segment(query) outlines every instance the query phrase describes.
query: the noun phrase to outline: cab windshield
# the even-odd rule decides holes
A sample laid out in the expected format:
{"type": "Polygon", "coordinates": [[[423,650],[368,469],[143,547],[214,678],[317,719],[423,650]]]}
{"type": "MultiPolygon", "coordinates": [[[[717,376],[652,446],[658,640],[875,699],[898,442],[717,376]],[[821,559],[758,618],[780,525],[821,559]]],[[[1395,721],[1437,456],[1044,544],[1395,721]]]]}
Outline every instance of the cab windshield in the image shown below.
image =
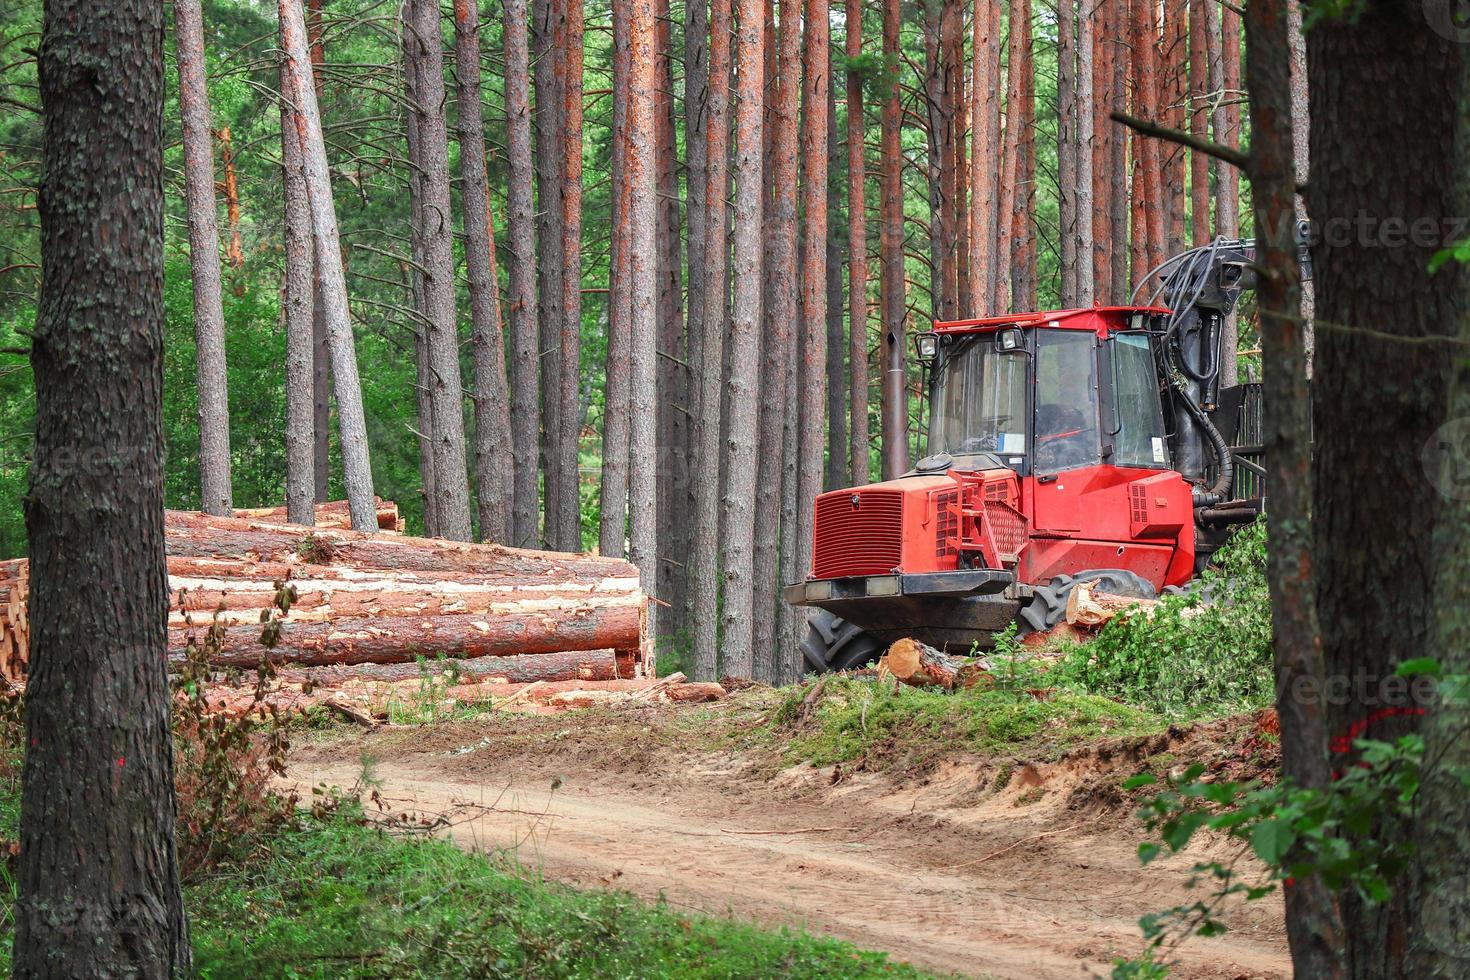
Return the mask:
{"type": "Polygon", "coordinates": [[[989,334],[962,336],[944,355],[933,382],[929,452],[955,455],[989,453],[1003,458],[1024,456],[1028,447],[1027,374],[1029,357],[1023,352],[997,352],[989,334]]]}

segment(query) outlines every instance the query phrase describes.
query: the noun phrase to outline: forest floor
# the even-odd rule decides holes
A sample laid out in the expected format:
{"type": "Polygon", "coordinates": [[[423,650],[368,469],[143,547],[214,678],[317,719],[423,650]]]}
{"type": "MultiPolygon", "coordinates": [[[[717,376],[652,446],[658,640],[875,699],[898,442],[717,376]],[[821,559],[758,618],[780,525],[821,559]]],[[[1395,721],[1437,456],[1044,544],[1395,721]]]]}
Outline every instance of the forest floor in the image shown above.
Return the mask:
{"type": "MultiPolygon", "coordinates": [[[[1273,763],[1269,723],[1254,715],[1183,727],[1087,715],[1084,728],[1067,730],[1054,718],[1012,743],[954,737],[946,747],[931,737],[922,752],[903,751],[897,735],[831,764],[794,751],[811,738],[791,726],[812,723],[798,696],[754,688],[711,707],[636,706],[545,716],[501,714],[423,726],[391,726],[372,732],[338,727],[297,737],[288,776],[305,796],[319,784],[360,788],[368,806],[438,821],[462,847],[507,855],[525,869],[578,887],[620,890],[685,909],[834,936],[935,972],[1022,978],[1107,976],[1113,960],[1141,954],[1140,916],[1205,897],[1186,886],[1194,861],[1236,857],[1224,841],[1204,842],[1179,855],[1140,867],[1136,846],[1145,836],[1123,782],[1140,771],[1169,772],[1198,761],[1235,779],[1268,772],[1273,763]]],[[[1226,936],[1191,940],[1170,955],[1178,961],[1172,976],[1191,978],[1285,977],[1289,971],[1280,901],[1274,898],[1226,909],[1226,936]]],[[[862,730],[877,722],[863,701],[862,730]]]]}

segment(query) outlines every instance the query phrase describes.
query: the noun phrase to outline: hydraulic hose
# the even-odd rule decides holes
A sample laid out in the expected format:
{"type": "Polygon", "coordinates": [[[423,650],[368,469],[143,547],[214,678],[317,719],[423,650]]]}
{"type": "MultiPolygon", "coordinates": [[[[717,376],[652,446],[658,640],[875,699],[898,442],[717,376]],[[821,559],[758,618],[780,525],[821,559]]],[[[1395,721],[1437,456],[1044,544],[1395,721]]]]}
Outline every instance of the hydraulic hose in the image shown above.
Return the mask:
{"type": "Polygon", "coordinates": [[[1195,508],[1215,506],[1226,499],[1233,481],[1233,459],[1228,443],[1201,407],[1188,398],[1178,383],[1175,388],[1180,389],[1180,399],[1207,437],[1215,450],[1218,464],[1218,472],[1214,483],[1206,490],[1195,489],[1192,496],[1195,508]]]}

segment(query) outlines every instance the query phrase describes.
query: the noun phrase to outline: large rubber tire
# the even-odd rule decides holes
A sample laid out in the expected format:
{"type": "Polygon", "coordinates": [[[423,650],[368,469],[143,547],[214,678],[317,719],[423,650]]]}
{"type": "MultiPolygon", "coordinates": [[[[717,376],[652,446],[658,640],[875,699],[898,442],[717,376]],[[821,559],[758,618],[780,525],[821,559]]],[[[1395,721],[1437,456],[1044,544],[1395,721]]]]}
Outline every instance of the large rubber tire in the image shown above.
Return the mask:
{"type": "Polygon", "coordinates": [[[1156,598],[1157,592],[1149,581],[1130,571],[1118,569],[1096,569],[1079,573],[1074,576],[1065,575],[1054,577],[1047,586],[1037,586],[1031,600],[1019,610],[1017,638],[1021,638],[1033,632],[1044,632],[1056,626],[1063,620],[1071,591],[1079,584],[1098,585],[1103,592],[1138,598],[1156,598]]]}
{"type": "Polygon", "coordinates": [[[874,662],[882,655],[884,648],[880,641],[871,634],[825,610],[816,610],[811,616],[807,635],[799,644],[810,673],[819,673],[860,668],[874,662]]]}

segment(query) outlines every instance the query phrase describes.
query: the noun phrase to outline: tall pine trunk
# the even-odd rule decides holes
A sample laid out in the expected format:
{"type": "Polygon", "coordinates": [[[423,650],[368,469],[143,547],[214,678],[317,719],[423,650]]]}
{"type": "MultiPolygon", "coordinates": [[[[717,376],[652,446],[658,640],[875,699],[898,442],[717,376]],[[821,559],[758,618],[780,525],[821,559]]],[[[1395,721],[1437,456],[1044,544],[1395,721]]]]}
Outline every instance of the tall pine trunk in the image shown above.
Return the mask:
{"type": "Polygon", "coordinates": [[[581,236],[582,223],[583,51],[583,4],[578,0],[567,0],[562,30],[561,135],[564,142],[561,153],[561,318],[559,350],[557,429],[555,440],[554,465],[558,472],[553,546],[560,551],[580,551],[581,543],[578,450],[581,425],[581,379],[580,364],[582,305],[581,301],[582,271],[581,236]]]}
{"type": "MultiPolygon", "coordinates": [[[[630,0],[630,20],[628,186],[630,223],[629,244],[629,273],[631,358],[630,411],[630,485],[641,489],[630,497],[630,558],[638,566],[645,589],[657,581],[657,499],[660,492],[657,455],[656,395],[657,391],[656,254],[656,197],[654,104],[655,72],[653,44],[656,29],[653,0],[630,0]]],[[[656,635],[659,607],[649,605],[647,631],[656,635]]]]}
{"type": "Polygon", "coordinates": [[[761,356],[761,234],[763,183],[763,73],[764,43],[761,0],[738,0],[736,15],[736,59],[738,63],[735,123],[735,216],[732,269],[734,292],[731,328],[730,420],[727,450],[729,480],[725,508],[722,670],[736,677],[754,677],[754,551],[761,356]]]}
{"type": "Polygon", "coordinates": [[[1077,207],[1075,239],[1077,243],[1076,303],[1082,307],[1092,306],[1099,285],[1093,269],[1095,254],[1094,146],[1096,138],[1094,127],[1095,116],[1094,61],[1096,50],[1096,12],[1083,0],[1078,17],[1078,62],[1076,102],[1077,138],[1076,168],[1077,207]]]}
{"type": "MultiPolygon", "coordinates": [[[[686,351],[686,326],[684,319],[678,140],[674,93],[674,57],[669,0],[655,0],[655,14],[657,18],[655,125],[658,207],[656,231],[659,261],[656,303],[660,333],[659,382],[659,467],[670,490],[659,497],[659,578],[656,595],[668,602],[677,594],[686,553],[689,511],[687,451],[690,434],[689,395],[691,382],[686,351]]],[[[661,636],[673,636],[678,625],[676,616],[661,619],[661,636]]]]}
{"type": "Polygon", "coordinates": [[[564,78],[562,28],[565,0],[534,0],[532,31],[534,65],[537,211],[538,215],[538,315],[541,412],[540,462],[544,483],[542,494],[543,512],[542,541],[549,547],[555,547],[559,518],[561,468],[555,451],[560,428],[561,331],[563,322],[562,187],[562,86],[564,78]]]}
{"type": "Polygon", "coordinates": [[[449,181],[448,142],[440,9],[436,0],[410,0],[413,14],[416,96],[419,112],[419,150],[422,164],[419,230],[423,244],[424,331],[430,372],[427,381],[433,416],[432,440],[434,508],[438,533],[451,540],[468,541],[472,536],[469,501],[455,287],[452,209],[449,181]]]}
{"type": "MultiPolygon", "coordinates": [[[[1189,131],[1198,139],[1207,139],[1209,134],[1207,21],[1205,7],[1211,0],[1189,0],[1189,90],[1190,96],[1189,131]]],[[[1213,238],[1213,230],[1210,215],[1210,190],[1209,157],[1194,150],[1190,156],[1191,240],[1193,245],[1203,245],[1213,238]]]]}
{"type": "Polygon", "coordinates": [[[882,379],[881,384],[882,478],[891,479],[908,469],[907,416],[905,383],[906,327],[907,306],[904,243],[902,126],[900,80],[901,0],[884,0],[882,28],[884,63],[887,67],[886,96],[881,110],[880,283],[882,379]]]}
{"type": "MultiPolygon", "coordinates": [[[[326,317],[319,285],[320,266],[316,263],[313,272],[313,394],[315,493],[317,503],[329,500],[330,451],[330,406],[331,396],[330,355],[326,317]]],[[[320,104],[323,90],[322,67],[325,63],[325,47],[322,37],[321,0],[307,0],[307,24],[309,51],[315,93],[320,104]]]]}
{"type": "Polygon", "coordinates": [[[480,539],[487,542],[510,543],[513,492],[513,457],[495,243],[486,172],[486,151],[480,92],[480,65],[479,18],[477,0],[455,0],[456,70],[465,257],[471,312],[474,375],[475,465],[480,539]]]}
{"type": "Polygon", "coordinates": [[[1000,23],[999,0],[976,0],[972,29],[973,59],[973,77],[971,87],[971,109],[970,292],[974,315],[984,316],[997,312],[998,302],[993,291],[998,229],[997,216],[1000,156],[999,97],[1002,84],[1000,73],[1000,23]]]}
{"type": "Polygon", "coordinates": [[[413,23],[414,8],[406,3],[403,9],[403,45],[404,96],[408,107],[405,122],[409,216],[409,263],[406,272],[411,301],[415,364],[415,402],[418,426],[417,436],[418,460],[425,536],[434,537],[440,535],[435,492],[433,442],[434,437],[433,404],[431,390],[432,368],[430,361],[424,287],[423,186],[423,170],[421,116],[417,82],[419,67],[415,49],[416,30],[413,23]]]}
{"type": "Polygon", "coordinates": [[[798,304],[797,233],[797,104],[801,73],[800,55],[801,41],[800,0],[780,0],[779,51],[767,53],[778,60],[778,81],[772,97],[771,182],[771,209],[764,217],[769,261],[763,273],[769,289],[764,335],[759,479],[756,516],[754,636],[756,678],[772,683],[786,676],[777,655],[787,631],[778,634],[778,621],[789,624],[795,614],[779,597],[779,586],[793,580],[782,573],[795,564],[791,557],[795,534],[786,520],[784,503],[787,488],[786,435],[797,412],[790,382],[798,304]]]}
{"type": "Polygon", "coordinates": [[[693,542],[687,559],[690,572],[687,619],[692,625],[694,645],[692,675],[698,680],[714,680],[718,673],[718,578],[720,542],[721,421],[727,250],[726,203],[728,188],[728,110],[731,16],[730,0],[711,0],[710,9],[709,77],[706,120],[704,204],[703,310],[699,319],[700,344],[699,379],[694,426],[696,440],[693,542]]]}
{"type": "Polygon", "coordinates": [[[1011,51],[1018,59],[1015,63],[1015,74],[1009,78],[1008,123],[1012,111],[1015,119],[1014,198],[1010,214],[1011,276],[1012,306],[1018,310],[1034,310],[1037,303],[1035,230],[1032,224],[1036,169],[1035,150],[1035,99],[1031,12],[1029,0],[1014,0],[1011,51]]]}
{"type": "Polygon", "coordinates": [[[619,0],[612,5],[613,116],[611,158],[611,190],[612,224],[610,232],[609,313],[605,377],[599,542],[602,555],[623,558],[625,554],[628,496],[630,330],[629,281],[629,198],[627,184],[628,149],[629,5],[619,0]]]}
{"type": "MultiPolygon", "coordinates": [[[[830,29],[827,0],[806,0],[803,57],[803,98],[808,121],[802,132],[802,206],[805,220],[802,255],[800,358],[798,397],[800,416],[797,462],[797,566],[803,577],[811,567],[813,518],[816,496],[821,492],[824,467],[826,364],[826,262],[825,243],[827,227],[827,127],[813,123],[826,106],[829,81],[827,59],[830,29]]],[[[793,666],[799,654],[793,649],[786,654],[793,666]]]]}
{"type": "Polygon", "coordinates": [[[336,215],[318,105],[313,85],[300,0],[279,0],[278,9],[290,89],[282,95],[296,104],[297,135],[303,150],[303,168],[311,214],[319,293],[326,327],[345,483],[354,530],[377,530],[377,518],[365,421],[336,215]]]}
{"type": "Polygon", "coordinates": [[[30,659],[25,708],[26,731],[12,965],[18,977],[185,976],[191,972],[189,939],[174,841],[175,801],[165,634],[168,598],[164,550],[163,340],[164,330],[164,31],[162,6],[152,0],[127,0],[102,6],[74,0],[47,0],[38,55],[43,128],[40,203],[42,287],[30,349],[35,385],[35,441],[25,513],[30,559],[30,659]]]}
{"type": "Polygon", "coordinates": [[[177,0],[175,7],[179,85],[179,109],[183,127],[184,171],[189,233],[195,324],[197,412],[200,445],[201,507],[206,513],[225,517],[232,513],[228,386],[213,156],[213,137],[206,81],[202,0],[177,0]]]}
{"type": "Polygon", "coordinates": [[[867,225],[865,184],[866,172],[866,133],[862,75],[856,67],[863,54],[862,37],[862,0],[846,0],[846,27],[845,52],[849,66],[846,81],[847,102],[848,232],[849,266],[848,288],[849,316],[848,356],[850,376],[849,401],[850,452],[846,467],[853,486],[869,483],[869,453],[868,268],[867,225]]]}
{"type": "MultiPolygon", "coordinates": [[[[846,358],[848,344],[844,324],[841,225],[829,219],[826,237],[826,326],[827,348],[826,376],[827,382],[827,444],[824,489],[831,490],[847,485],[849,407],[846,358]]],[[[837,121],[836,86],[829,82],[827,93],[827,159],[828,163],[827,214],[840,213],[843,159],[837,121]]],[[[832,48],[828,47],[827,73],[830,80],[834,63],[832,48]]]]}
{"type": "Polygon", "coordinates": [[[1078,223],[1078,165],[1079,149],[1076,130],[1078,111],[1077,100],[1076,26],[1077,16],[1074,0],[1058,0],[1057,39],[1057,159],[1056,172],[1059,222],[1058,235],[1060,258],[1060,306],[1068,308],[1076,304],[1079,273],[1076,235],[1078,223]]]}
{"type": "Polygon", "coordinates": [[[531,547],[536,541],[539,504],[538,455],[539,417],[539,355],[537,275],[531,134],[529,32],[527,0],[504,0],[505,89],[508,171],[507,194],[507,226],[509,254],[509,305],[511,360],[511,419],[514,466],[513,525],[511,543],[519,548],[531,547]]]}
{"type": "MultiPolygon", "coordinates": [[[[286,340],[285,389],[286,498],[287,516],[291,523],[309,526],[315,524],[314,491],[313,397],[314,338],[313,321],[313,283],[314,267],[310,212],[305,181],[301,146],[297,133],[294,107],[283,98],[280,105],[282,158],[284,247],[284,272],[283,311],[286,340]]],[[[283,65],[281,91],[289,90],[283,65]]]]}

